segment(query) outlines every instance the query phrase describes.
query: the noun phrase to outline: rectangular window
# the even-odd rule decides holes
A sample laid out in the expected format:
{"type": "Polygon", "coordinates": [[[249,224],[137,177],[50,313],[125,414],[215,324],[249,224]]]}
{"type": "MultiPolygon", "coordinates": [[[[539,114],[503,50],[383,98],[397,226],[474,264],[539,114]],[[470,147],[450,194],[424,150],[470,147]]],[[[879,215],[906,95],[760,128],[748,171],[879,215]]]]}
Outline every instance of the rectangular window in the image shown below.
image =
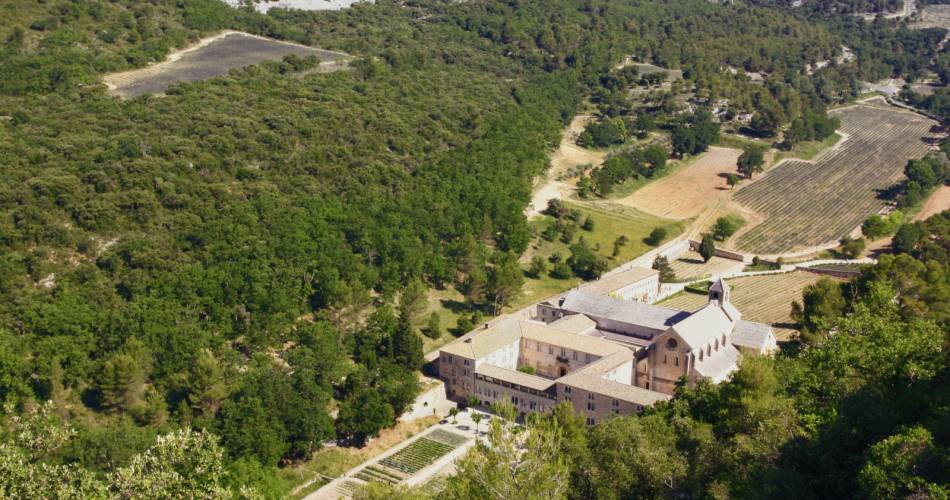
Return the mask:
{"type": "Polygon", "coordinates": [[[575,351],[574,350],[572,354],[573,360],[577,361],[578,359],[578,353],[575,351]]]}
{"type": "Polygon", "coordinates": [[[594,411],[595,409],[595,404],[590,402],[587,405],[587,409],[590,411],[594,411]]]}
{"type": "Polygon", "coordinates": [[[553,346],[549,345],[548,347],[548,351],[549,355],[553,355],[554,353],[554,351],[553,346]]]}
{"type": "Polygon", "coordinates": [[[613,399],[612,404],[615,407],[619,407],[619,400],[615,399],[613,399]]]}
{"type": "Polygon", "coordinates": [[[469,360],[467,359],[466,358],[463,362],[464,366],[468,366],[469,364],[469,360]]]}
{"type": "Polygon", "coordinates": [[[595,398],[595,394],[593,393],[588,393],[588,399],[590,400],[594,400],[595,398]]]}
{"type": "Polygon", "coordinates": [[[572,393],[572,388],[569,386],[565,386],[564,391],[565,389],[565,393],[570,394],[572,393]]]}
{"type": "Polygon", "coordinates": [[[586,354],[586,363],[591,363],[592,361],[592,356],[590,354],[586,354]]]}
{"type": "Polygon", "coordinates": [[[536,350],[537,352],[541,352],[542,350],[542,344],[539,342],[537,342],[536,345],[536,350]]]}
{"type": "Polygon", "coordinates": [[[663,359],[663,364],[667,364],[667,355],[664,354],[663,359]]]}
{"type": "Polygon", "coordinates": [[[587,425],[593,425],[595,424],[595,420],[592,418],[589,417],[586,419],[587,425]]]}

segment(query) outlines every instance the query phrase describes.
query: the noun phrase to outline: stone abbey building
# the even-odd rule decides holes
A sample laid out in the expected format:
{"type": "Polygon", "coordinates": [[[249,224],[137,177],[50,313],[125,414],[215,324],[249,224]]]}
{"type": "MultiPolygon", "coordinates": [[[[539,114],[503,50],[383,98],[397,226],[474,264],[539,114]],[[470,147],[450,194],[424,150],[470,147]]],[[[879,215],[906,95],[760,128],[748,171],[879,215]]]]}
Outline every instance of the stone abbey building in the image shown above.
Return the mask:
{"type": "Polygon", "coordinates": [[[541,302],[530,320],[506,318],[466,339],[447,346],[440,351],[437,368],[450,398],[466,399],[473,395],[486,405],[508,399],[522,414],[543,412],[566,400],[592,424],[614,415],[630,414],[671,397],[677,382],[684,376],[691,383],[703,378],[721,383],[736,369],[740,356],[768,354],[778,347],[770,325],[742,320],[741,315],[729,301],[729,287],[721,280],[710,287],[708,303],[696,311],[681,311],[581,290],[572,291],[555,303],[541,302]]]}

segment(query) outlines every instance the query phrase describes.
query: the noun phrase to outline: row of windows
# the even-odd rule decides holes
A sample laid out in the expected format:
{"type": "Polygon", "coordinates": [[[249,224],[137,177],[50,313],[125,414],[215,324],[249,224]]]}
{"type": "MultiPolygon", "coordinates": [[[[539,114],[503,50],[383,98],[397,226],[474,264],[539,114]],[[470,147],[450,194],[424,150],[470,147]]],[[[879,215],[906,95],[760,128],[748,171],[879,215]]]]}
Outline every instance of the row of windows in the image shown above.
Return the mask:
{"type": "Polygon", "coordinates": [[[556,396],[547,392],[525,387],[502,380],[486,376],[476,373],[475,378],[482,381],[503,386],[503,387],[510,388],[515,390],[550,399],[556,399],[556,396]]]}

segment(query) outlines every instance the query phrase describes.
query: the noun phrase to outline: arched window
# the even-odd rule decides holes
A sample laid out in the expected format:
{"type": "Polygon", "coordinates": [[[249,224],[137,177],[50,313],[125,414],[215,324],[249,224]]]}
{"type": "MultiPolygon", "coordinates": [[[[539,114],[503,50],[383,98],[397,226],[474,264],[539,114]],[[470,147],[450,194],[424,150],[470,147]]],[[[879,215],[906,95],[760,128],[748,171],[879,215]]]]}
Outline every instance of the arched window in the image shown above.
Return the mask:
{"type": "Polygon", "coordinates": [[[700,350],[699,355],[699,361],[703,361],[704,357],[703,352],[704,351],[700,350]]]}
{"type": "Polygon", "coordinates": [[[707,344],[706,348],[706,352],[707,356],[711,356],[711,346],[707,344]]]}

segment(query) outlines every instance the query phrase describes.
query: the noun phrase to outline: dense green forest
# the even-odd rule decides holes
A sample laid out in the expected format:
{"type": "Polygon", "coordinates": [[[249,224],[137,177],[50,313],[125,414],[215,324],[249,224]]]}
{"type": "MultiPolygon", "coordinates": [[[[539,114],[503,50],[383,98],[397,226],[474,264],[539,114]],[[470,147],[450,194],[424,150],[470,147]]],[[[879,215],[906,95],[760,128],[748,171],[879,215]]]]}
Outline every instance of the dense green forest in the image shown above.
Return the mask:
{"type": "MultiPolygon", "coordinates": [[[[0,172],[0,393],[11,417],[36,411],[37,401],[53,400],[55,417],[71,429],[59,444],[14,455],[26,475],[49,466],[87,472],[108,489],[112,471],[147,458],[158,437],[188,426],[216,435],[221,445],[203,443],[223,469],[219,480],[234,488],[257,481],[267,469],[305,459],[328,440],[358,445],[394,421],[415,396],[423,349],[416,322],[418,287],[464,286],[472,275],[499,276],[534,237],[521,211],[530,198],[531,179],[547,167],[549,152],[585,95],[609,92],[612,68],[626,56],[682,70],[698,95],[733,98],[770,117],[775,130],[824,105],[854,96],[857,78],[929,65],[928,34],[905,34],[889,25],[830,28],[768,8],[690,0],[668,2],[587,0],[376,3],[336,12],[277,11],[266,16],[211,0],[51,0],[0,4],[0,172]],[[323,75],[310,71],[316,61],[293,58],[233,71],[226,77],[173,87],[165,97],[145,96],[126,101],[107,95],[102,74],[159,61],[169,52],[223,29],[236,29],[356,55],[351,70],[323,75]],[[861,41],[877,35],[894,42],[889,51],[854,44],[860,64],[804,75],[806,65],[835,56],[843,31],[861,41]],[[725,67],[768,73],[765,84],[755,86],[725,67]]],[[[22,424],[7,422],[10,436],[22,424]]],[[[500,277],[484,285],[503,288],[500,277]]]]}

